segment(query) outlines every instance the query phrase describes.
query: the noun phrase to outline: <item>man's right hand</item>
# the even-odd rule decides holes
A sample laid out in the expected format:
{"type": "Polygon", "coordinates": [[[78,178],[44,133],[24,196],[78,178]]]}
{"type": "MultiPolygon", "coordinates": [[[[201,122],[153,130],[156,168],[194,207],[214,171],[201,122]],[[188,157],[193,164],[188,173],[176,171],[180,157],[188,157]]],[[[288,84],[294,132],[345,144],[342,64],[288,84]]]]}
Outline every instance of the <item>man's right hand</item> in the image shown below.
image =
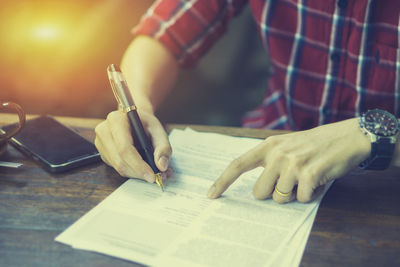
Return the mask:
{"type": "MultiPolygon", "coordinates": [[[[101,155],[102,160],[107,164],[113,167],[121,176],[131,178],[137,178],[145,180],[152,183],[155,181],[155,175],[151,168],[142,158],[134,146],[131,134],[129,122],[126,115],[121,111],[117,110],[108,114],[106,120],[97,125],[95,129],[96,135],[95,144],[101,155]]],[[[168,136],[159,120],[151,113],[143,111],[138,111],[142,123],[145,130],[152,142],[154,149],[154,159],[157,166],[161,172],[166,172],[168,168],[170,158],[172,151],[168,136]]]]}

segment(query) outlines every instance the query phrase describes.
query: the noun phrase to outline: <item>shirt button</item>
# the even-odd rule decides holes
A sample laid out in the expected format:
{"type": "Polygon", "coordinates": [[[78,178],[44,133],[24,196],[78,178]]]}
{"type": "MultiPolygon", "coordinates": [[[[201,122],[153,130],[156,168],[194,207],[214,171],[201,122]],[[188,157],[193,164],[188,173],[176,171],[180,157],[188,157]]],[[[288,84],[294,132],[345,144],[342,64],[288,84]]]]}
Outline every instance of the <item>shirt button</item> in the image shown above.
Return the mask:
{"type": "Polygon", "coordinates": [[[343,8],[347,7],[348,1],[346,0],[338,0],[338,3],[337,3],[340,8],[343,8]]]}
{"type": "Polygon", "coordinates": [[[332,52],[330,56],[331,60],[336,62],[340,60],[340,54],[336,52],[333,53],[332,52]]]}

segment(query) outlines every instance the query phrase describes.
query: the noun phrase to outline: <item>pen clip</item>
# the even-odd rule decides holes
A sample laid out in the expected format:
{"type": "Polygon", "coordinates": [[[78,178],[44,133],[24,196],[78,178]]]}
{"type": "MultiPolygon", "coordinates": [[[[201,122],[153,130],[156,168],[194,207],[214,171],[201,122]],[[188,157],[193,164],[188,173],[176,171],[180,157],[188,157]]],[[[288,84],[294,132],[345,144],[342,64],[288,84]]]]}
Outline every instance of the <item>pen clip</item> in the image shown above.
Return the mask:
{"type": "Polygon", "coordinates": [[[118,66],[112,64],[107,68],[108,76],[109,80],[115,97],[118,103],[119,107],[119,109],[125,112],[128,112],[132,110],[135,110],[136,108],[126,81],[123,75],[118,66]]]}
{"type": "Polygon", "coordinates": [[[117,86],[113,78],[112,77],[108,80],[110,80],[111,87],[115,98],[117,100],[118,106],[119,109],[122,110],[124,109],[121,98],[120,97],[118,93],[117,86]]]}

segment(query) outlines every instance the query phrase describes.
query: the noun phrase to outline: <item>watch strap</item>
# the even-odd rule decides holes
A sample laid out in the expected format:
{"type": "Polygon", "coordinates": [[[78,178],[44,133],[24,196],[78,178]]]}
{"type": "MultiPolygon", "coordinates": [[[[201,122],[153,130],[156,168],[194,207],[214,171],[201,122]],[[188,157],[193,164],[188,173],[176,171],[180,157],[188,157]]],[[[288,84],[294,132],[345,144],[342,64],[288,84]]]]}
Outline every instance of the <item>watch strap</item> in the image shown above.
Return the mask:
{"type": "Polygon", "coordinates": [[[376,142],[372,142],[371,145],[371,156],[361,163],[360,163],[359,167],[360,169],[371,170],[383,170],[389,167],[394,152],[395,146],[395,144],[391,143],[391,142],[390,138],[381,138],[376,142]]]}

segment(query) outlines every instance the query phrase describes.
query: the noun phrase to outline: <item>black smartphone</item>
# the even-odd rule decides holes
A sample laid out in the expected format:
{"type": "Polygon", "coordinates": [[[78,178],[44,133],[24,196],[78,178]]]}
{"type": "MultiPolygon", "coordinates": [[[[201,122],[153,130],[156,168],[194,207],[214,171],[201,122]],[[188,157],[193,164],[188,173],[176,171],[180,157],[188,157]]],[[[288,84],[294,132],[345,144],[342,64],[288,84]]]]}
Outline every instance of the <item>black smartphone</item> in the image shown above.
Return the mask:
{"type": "MultiPolygon", "coordinates": [[[[79,166],[100,161],[100,155],[93,143],[84,138],[74,131],[50,116],[42,116],[27,121],[21,132],[14,136],[10,141],[17,149],[31,157],[42,165],[47,170],[54,173],[63,172],[79,166]]],[[[1,127],[3,128],[12,127],[12,125],[1,127]]]]}

